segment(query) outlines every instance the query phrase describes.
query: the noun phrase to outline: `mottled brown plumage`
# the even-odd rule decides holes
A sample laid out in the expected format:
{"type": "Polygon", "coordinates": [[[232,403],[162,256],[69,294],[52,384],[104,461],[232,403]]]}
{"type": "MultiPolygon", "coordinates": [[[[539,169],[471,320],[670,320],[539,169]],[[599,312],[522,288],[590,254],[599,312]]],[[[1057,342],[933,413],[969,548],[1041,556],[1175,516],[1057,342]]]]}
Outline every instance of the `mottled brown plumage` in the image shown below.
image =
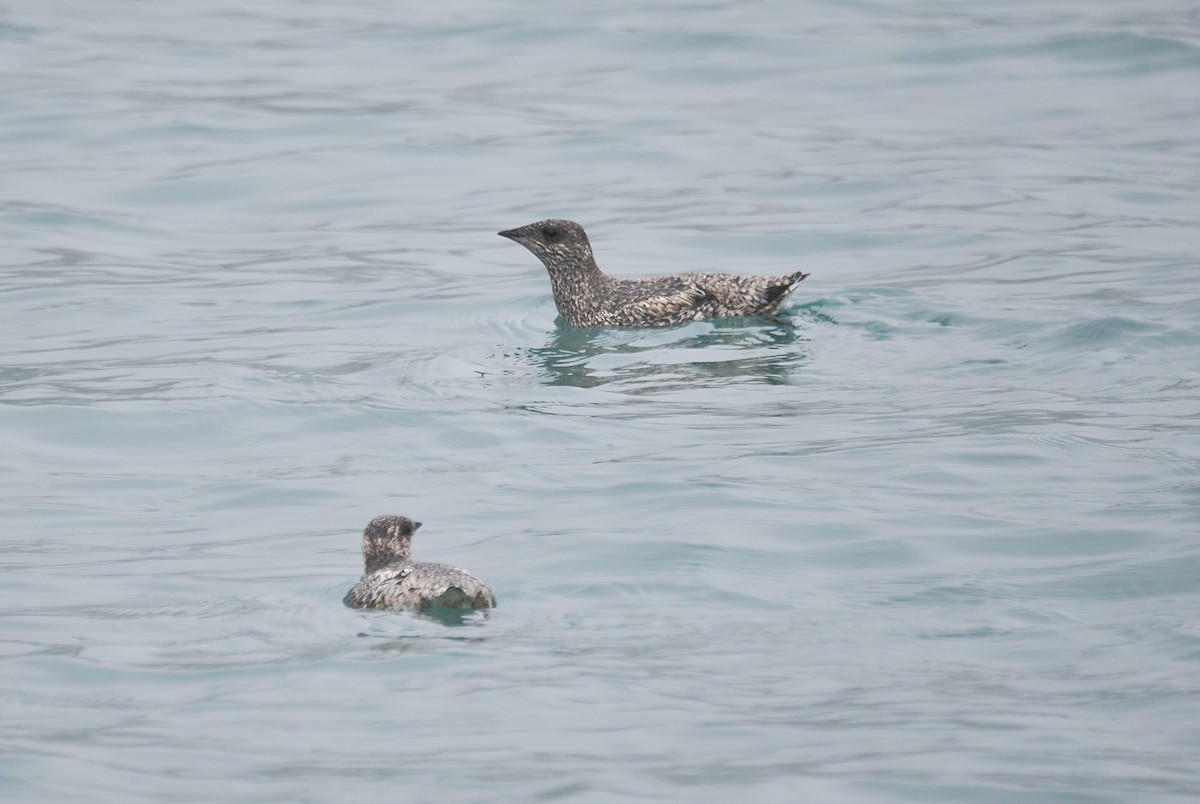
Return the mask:
{"type": "Polygon", "coordinates": [[[786,296],[807,274],[802,272],[776,277],[749,276],[721,273],[687,273],[638,279],[613,277],[603,273],[596,264],[587,235],[579,224],[566,220],[546,220],[498,233],[523,245],[542,261],[549,273],[557,308],[563,319],[573,326],[583,328],[606,326],[661,326],[712,318],[771,315],[786,296]]]}
{"type": "Polygon", "coordinates": [[[495,597],[488,587],[464,570],[444,564],[411,561],[411,537],[422,524],[402,516],[381,516],[372,520],[363,532],[362,549],[364,560],[364,577],[345,595],[344,602],[349,607],[419,611],[436,607],[469,609],[490,608],[496,605],[495,597]]]}

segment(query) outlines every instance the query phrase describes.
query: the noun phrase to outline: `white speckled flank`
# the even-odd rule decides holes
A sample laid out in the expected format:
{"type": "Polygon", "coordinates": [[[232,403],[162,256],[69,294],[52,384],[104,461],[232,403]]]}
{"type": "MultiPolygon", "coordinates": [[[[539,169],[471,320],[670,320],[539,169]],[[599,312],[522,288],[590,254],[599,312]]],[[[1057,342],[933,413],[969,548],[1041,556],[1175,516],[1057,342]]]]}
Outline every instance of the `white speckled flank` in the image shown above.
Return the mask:
{"type": "Polygon", "coordinates": [[[419,611],[435,607],[471,609],[491,608],[496,605],[495,597],[489,588],[465,570],[445,564],[416,562],[411,561],[411,537],[422,524],[402,516],[387,515],[374,518],[363,531],[362,548],[364,560],[364,576],[347,594],[343,601],[349,607],[419,611]]]}
{"type": "Polygon", "coordinates": [[[808,274],[800,272],[778,277],[746,276],[722,273],[687,273],[638,279],[617,278],[604,274],[596,264],[588,238],[582,226],[569,220],[546,220],[498,233],[523,245],[539,258],[549,272],[557,308],[563,319],[573,326],[582,328],[606,326],[662,326],[710,318],[768,315],[774,312],[783,300],[808,274]]]}

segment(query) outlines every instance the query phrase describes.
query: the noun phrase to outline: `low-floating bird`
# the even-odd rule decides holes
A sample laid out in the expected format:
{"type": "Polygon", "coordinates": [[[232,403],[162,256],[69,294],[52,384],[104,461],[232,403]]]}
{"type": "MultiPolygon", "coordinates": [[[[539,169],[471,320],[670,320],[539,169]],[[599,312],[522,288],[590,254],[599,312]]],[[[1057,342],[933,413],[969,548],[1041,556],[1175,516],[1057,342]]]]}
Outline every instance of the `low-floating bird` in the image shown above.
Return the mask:
{"type": "Polygon", "coordinates": [[[621,278],[604,274],[597,265],[584,228],[573,221],[551,219],[498,233],[521,244],[541,260],[549,273],[557,309],[566,323],[581,328],[608,326],[629,327],[661,326],[712,318],[772,315],[788,294],[809,274],[801,272],[776,277],[748,276],[724,273],[690,273],[642,278],[621,278]]]}
{"type": "Polygon", "coordinates": [[[481,609],[494,607],[497,600],[489,588],[465,570],[440,563],[413,562],[411,558],[411,538],[421,524],[403,516],[388,515],[374,518],[365,528],[362,538],[362,551],[364,559],[364,576],[345,596],[344,603],[349,607],[397,610],[422,611],[433,608],[481,609]]]}

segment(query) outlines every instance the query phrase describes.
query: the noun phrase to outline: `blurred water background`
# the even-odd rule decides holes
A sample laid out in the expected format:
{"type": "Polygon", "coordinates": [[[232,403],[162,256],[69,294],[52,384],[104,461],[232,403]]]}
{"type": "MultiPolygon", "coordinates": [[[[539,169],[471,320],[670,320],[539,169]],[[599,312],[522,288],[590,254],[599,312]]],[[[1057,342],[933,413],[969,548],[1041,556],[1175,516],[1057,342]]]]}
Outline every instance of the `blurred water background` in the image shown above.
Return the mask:
{"type": "Polygon", "coordinates": [[[1193,0],[952,2],[448,3],[9,0],[0,5],[0,791],[5,801],[460,801],[1185,802],[1200,794],[1200,12],[1193,0]],[[609,273],[812,271],[784,309],[793,328],[764,321],[710,322],[657,331],[573,331],[558,325],[545,271],[529,253],[494,233],[548,216],[580,220],[609,273]],[[343,608],[340,598],[360,574],[359,531],[381,512],[422,519],[417,556],[467,566],[497,591],[499,609],[461,623],[343,608]]]}

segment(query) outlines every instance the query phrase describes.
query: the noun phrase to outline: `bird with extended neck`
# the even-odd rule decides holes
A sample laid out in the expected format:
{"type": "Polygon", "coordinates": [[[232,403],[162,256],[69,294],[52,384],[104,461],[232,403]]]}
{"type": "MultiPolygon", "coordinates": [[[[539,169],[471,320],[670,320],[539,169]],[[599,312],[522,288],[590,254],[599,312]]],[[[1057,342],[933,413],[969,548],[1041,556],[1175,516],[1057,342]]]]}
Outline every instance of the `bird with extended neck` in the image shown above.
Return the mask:
{"type": "Polygon", "coordinates": [[[724,273],[690,273],[642,278],[624,278],[607,275],[597,265],[584,228],[573,221],[551,219],[498,233],[528,248],[544,264],[550,276],[556,306],[563,319],[572,326],[583,328],[607,326],[662,326],[712,318],[772,315],[785,298],[808,274],[801,272],[776,277],[748,276],[724,273]]]}

